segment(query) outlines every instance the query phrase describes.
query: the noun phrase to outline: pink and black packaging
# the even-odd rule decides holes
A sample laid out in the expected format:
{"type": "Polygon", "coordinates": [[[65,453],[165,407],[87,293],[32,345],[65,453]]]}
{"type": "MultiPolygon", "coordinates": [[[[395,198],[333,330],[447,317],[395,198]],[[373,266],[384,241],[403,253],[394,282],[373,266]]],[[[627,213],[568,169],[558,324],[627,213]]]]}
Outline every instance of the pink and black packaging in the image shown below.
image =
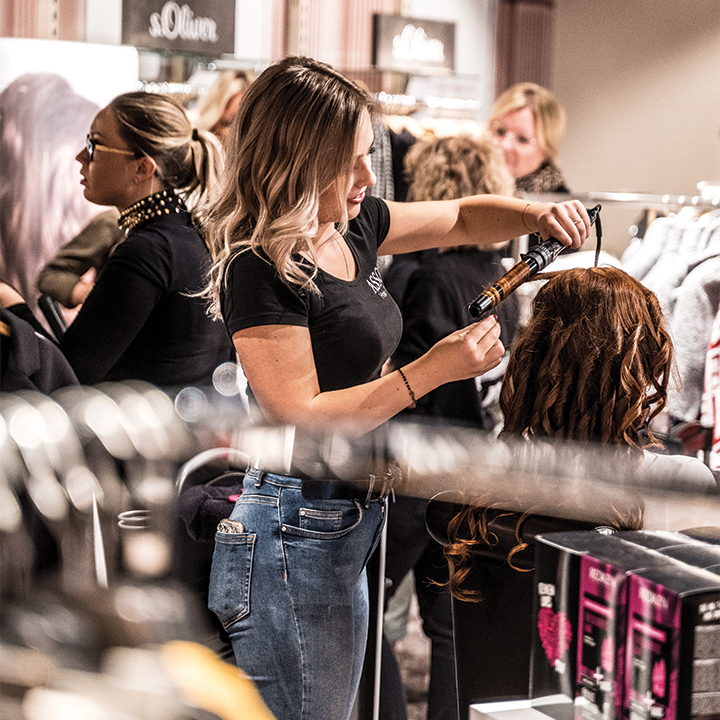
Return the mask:
{"type": "Polygon", "coordinates": [[[590,532],[561,532],[537,536],[535,551],[535,608],[531,663],[531,700],[540,703],[554,697],[553,712],[544,707],[543,712],[558,717],[599,719],[614,718],[622,702],[622,664],[623,658],[625,577],[630,568],[673,562],[654,551],[625,543],[615,534],[608,535],[590,532]]]}
{"type": "Polygon", "coordinates": [[[537,535],[535,547],[534,620],[531,655],[530,696],[532,701],[556,699],[558,703],[558,717],[572,718],[574,714],[572,708],[575,686],[577,647],[577,628],[580,569],[580,560],[583,554],[595,547],[596,541],[605,538],[598,533],[586,532],[560,532],[537,535]]]}
{"type": "Polygon", "coordinates": [[[577,717],[589,720],[612,720],[622,717],[627,611],[627,589],[629,573],[640,568],[659,567],[674,562],[656,551],[624,541],[621,535],[615,535],[595,551],[591,551],[582,557],[579,588],[577,676],[576,695],[577,717]]]}
{"type": "Polygon", "coordinates": [[[710,572],[675,561],[667,566],[634,571],[628,579],[624,696],[622,717],[634,720],[719,720],[720,713],[720,577],[710,572]]]}

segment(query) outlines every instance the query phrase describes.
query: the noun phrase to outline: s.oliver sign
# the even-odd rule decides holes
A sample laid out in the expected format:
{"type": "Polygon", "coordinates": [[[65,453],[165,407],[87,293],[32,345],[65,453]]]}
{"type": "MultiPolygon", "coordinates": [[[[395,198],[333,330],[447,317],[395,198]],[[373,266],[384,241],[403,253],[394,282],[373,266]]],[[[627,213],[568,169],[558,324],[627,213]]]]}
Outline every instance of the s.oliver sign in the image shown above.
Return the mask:
{"type": "Polygon", "coordinates": [[[422,74],[447,73],[455,70],[455,23],[412,18],[399,15],[375,14],[373,18],[373,62],[379,69],[422,74]]]}
{"type": "Polygon", "coordinates": [[[169,0],[122,0],[122,43],[143,48],[214,55],[234,52],[235,0],[169,0]]]}

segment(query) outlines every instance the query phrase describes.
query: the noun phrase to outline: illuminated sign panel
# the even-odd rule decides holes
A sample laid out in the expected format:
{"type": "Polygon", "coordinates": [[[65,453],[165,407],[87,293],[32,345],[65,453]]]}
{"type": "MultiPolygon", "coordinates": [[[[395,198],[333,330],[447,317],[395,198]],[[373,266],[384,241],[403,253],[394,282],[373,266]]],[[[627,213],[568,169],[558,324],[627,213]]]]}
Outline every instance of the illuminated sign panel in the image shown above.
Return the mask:
{"type": "Polygon", "coordinates": [[[420,19],[397,15],[374,14],[373,22],[373,64],[383,70],[392,70],[402,72],[423,74],[450,73],[455,70],[455,23],[420,19]]]}
{"type": "Polygon", "coordinates": [[[142,48],[181,52],[190,52],[215,56],[227,53],[234,54],[235,34],[235,0],[190,0],[186,2],[170,0],[124,0],[122,10],[122,43],[142,48]]]}

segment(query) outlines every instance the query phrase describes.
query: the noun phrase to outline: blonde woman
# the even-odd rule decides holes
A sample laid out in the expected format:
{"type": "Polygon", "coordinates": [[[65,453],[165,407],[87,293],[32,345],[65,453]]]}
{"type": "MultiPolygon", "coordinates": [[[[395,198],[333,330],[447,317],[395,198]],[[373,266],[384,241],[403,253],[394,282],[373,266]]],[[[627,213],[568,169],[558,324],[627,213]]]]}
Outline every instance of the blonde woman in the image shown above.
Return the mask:
{"type": "Polygon", "coordinates": [[[201,130],[207,130],[222,140],[227,136],[232,121],[236,113],[242,98],[247,89],[257,76],[249,70],[227,70],[219,73],[209,90],[198,102],[197,107],[188,112],[195,127],[201,130]]]}
{"type": "MultiPolygon", "coordinates": [[[[539,204],[487,195],[461,200],[409,204],[388,202],[365,194],[375,180],[370,167],[373,104],[366,92],[327,65],[307,58],[287,58],[267,68],[247,91],[227,139],[227,163],[218,200],[207,211],[205,228],[214,259],[208,291],[213,309],[226,323],[256,402],[270,421],[365,434],[444,382],[473,377],[496,365],[504,352],[494,317],[454,332],[412,363],[383,376],[382,369],[402,334],[400,312],[385,289],[377,265],[377,256],[472,242],[495,244],[532,229],[578,247],[589,233],[588,218],[581,203],[539,204]]],[[[368,604],[365,564],[378,540],[385,513],[385,496],[366,481],[348,484],[335,480],[310,482],[253,468],[246,473],[245,488],[224,530],[217,532],[210,584],[210,605],[229,632],[238,665],[253,679],[273,714],[284,719],[345,720],[350,716],[361,673],[367,634],[368,604]]]]}
{"type": "Polygon", "coordinates": [[[193,221],[190,208],[206,197],[221,165],[221,152],[217,141],[210,133],[193,130],[183,108],[168,97],[144,93],[131,93],[118,96],[95,116],[83,150],[78,154],[85,197],[97,205],[114,206],[119,212],[119,223],[128,235],[111,254],[77,316],[61,340],[61,348],[84,385],[106,380],[140,379],[166,388],[210,384],[215,367],[235,356],[222,325],[206,316],[203,300],[188,295],[199,290],[210,261],[208,250],[193,221]]]}
{"type": "Polygon", "coordinates": [[[494,103],[490,123],[490,130],[495,141],[502,149],[507,167],[515,179],[517,191],[528,193],[569,193],[561,172],[555,163],[566,124],[566,114],[563,106],[551,91],[535,83],[525,82],[513,85],[499,96],[494,103]]]}
{"type": "MultiPolygon", "coordinates": [[[[504,274],[503,249],[471,243],[444,249],[426,258],[409,276],[402,300],[403,334],[392,360],[395,365],[402,365],[421,356],[440,339],[473,321],[467,306],[477,294],[504,274]]],[[[408,198],[413,201],[444,200],[484,194],[513,196],[513,180],[505,166],[501,151],[488,139],[463,135],[455,137],[435,138],[419,142],[410,149],[405,161],[406,170],[410,181],[408,198]]],[[[493,426],[491,412],[482,406],[483,392],[476,389],[475,377],[442,385],[418,401],[417,413],[466,422],[490,431],[493,426]]],[[[503,340],[508,346],[513,338],[517,321],[518,307],[516,298],[511,296],[496,309],[503,340]]]]}

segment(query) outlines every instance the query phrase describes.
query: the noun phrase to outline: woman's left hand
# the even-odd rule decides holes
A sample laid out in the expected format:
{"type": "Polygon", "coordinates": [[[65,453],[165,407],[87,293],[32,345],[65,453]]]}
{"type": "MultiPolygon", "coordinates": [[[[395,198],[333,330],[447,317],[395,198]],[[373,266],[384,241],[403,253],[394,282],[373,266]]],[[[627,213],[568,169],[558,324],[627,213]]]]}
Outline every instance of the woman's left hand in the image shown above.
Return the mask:
{"type": "Polygon", "coordinates": [[[568,247],[579,248],[590,235],[590,221],[584,205],[578,200],[571,200],[560,203],[533,203],[526,209],[525,216],[531,227],[536,224],[539,233],[544,240],[553,237],[568,247]],[[528,216],[532,217],[534,221],[529,220],[528,216]]]}

